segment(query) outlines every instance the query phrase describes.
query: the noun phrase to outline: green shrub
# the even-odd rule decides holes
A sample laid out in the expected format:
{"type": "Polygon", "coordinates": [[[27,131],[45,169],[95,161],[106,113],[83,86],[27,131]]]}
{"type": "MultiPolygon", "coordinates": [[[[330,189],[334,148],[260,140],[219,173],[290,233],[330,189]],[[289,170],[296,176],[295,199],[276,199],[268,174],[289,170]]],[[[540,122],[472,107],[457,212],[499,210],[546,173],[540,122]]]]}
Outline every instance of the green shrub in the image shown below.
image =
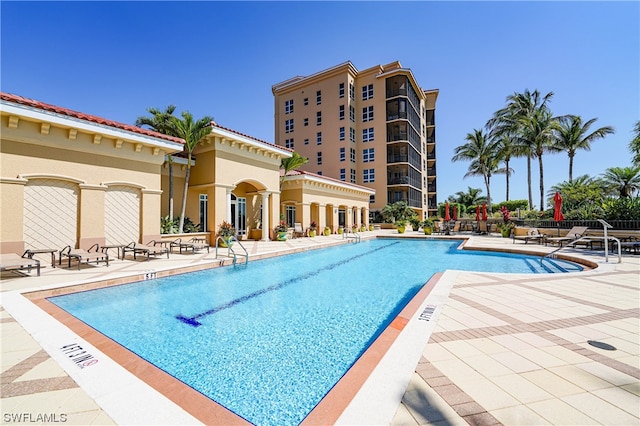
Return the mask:
{"type": "Polygon", "coordinates": [[[609,198],[604,200],[603,202],[604,220],[640,220],[640,197],[634,198],[609,198]]]}

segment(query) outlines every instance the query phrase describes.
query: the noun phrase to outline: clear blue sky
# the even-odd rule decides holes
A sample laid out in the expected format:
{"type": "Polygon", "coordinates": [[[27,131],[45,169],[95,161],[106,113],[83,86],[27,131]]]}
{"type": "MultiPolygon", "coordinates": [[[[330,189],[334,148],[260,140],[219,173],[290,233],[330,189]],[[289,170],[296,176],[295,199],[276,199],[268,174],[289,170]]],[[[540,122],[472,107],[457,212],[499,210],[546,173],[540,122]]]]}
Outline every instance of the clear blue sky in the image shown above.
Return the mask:
{"type": "MultiPolygon", "coordinates": [[[[506,96],[529,89],[555,93],[551,106],[555,115],[576,114],[586,120],[597,117],[594,128],[611,124],[617,133],[595,142],[591,152],[580,151],[575,158],[574,177],[584,174],[598,175],[611,166],[630,166],[629,143],[634,122],[640,119],[640,2],[180,2],[17,2],[1,1],[1,90],[125,123],[132,123],[149,108],[176,104],[178,112],[188,109],[196,118],[211,114],[219,124],[273,143],[274,137],[272,85],[297,75],[308,75],[349,60],[360,70],[397,60],[412,71],[424,89],[440,89],[436,111],[439,201],[470,186],[485,189],[481,177],[463,178],[469,163],[450,163],[455,147],[465,143],[465,134],[482,127],[495,111],[504,106],[506,96]]],[[[545,155],[545,190],[568,178],[568,159],[566,154],[545,155]]],[[[526,164],[524,159],[513,162],[511,199],[527,199],[526,164]]],[[[492,181],[492,197],[496,203],[505,199],[504,176],[495,176],[492,181]]],[[[534,162],[534,203],[539,199],[537,162],[534,162]]]]}

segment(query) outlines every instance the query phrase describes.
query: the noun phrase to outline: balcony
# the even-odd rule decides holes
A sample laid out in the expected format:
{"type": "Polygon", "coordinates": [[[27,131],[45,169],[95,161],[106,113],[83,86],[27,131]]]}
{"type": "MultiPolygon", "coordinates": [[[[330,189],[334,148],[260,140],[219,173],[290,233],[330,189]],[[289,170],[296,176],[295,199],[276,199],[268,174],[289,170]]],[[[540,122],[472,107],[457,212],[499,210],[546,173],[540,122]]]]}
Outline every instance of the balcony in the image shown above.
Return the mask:
{"type": "Polygon", "coordinates": [[[397,185],[408,184],[409,182],[409,176],[402,176],[400,177],[388,178],[387,184],[390,185],[397,185]]]}
{"type": "Polygon", "coordinates": [[[387,163],[398,163],[403,162],[405,163],[409,161],[408,156],[408,154],[397,154],[395,155],[387,155],[387,163]]]}

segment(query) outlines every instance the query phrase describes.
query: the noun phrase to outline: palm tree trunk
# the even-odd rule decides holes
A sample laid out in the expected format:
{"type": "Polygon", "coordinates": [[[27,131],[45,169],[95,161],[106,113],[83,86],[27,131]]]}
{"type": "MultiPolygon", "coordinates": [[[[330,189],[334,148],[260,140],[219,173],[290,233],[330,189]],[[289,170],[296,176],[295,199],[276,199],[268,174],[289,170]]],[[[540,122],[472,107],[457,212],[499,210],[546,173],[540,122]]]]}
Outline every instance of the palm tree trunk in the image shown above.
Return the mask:
{"type": "Polygon", "coordinates": [[[506,201],[509,201],[509,197],[510,187],[509,188],[510,181],[509,162],[509,160],[505,160],[506,172],[506,201]]]}
{"type": "Polygon", "coordinates": [[[545,207],[544,198],[544,179],[542,154],[538,155],[539,163],[540,185],[540,211],[544,211],[545,207]]]}
{"type": "Polygon", "coordinates": [[[527,163],[528,185],[528,193],[529,209],[533,209],[532,185],[532,183],[531,156],[527,154],[527,163]]]}
{"type": "Polygon", "coordinates": [[[572,180],[573,162],[573,155],[569,154],[569,181],[571,184],[572,180]]]}
{"type": "Polygon", "coordinates": [[[490,215],[492,212],[492,207],[490,189],[490,175],[486,175],[488,176],[485,176],[485,182],[487,193],[487,199],[488,211],[490,215]]]}
{"type": "Polygon", "coordinates": [[[184,225],[186,206],[187,194],[188,190],[190,174],[191,162],[191,155],[189,154],[188,160],[185,177],[184,189],[183,193],[181,211],[179,225],[179,229],[178,231],[181,235],[184,231],[183,229],[184,225]]]}

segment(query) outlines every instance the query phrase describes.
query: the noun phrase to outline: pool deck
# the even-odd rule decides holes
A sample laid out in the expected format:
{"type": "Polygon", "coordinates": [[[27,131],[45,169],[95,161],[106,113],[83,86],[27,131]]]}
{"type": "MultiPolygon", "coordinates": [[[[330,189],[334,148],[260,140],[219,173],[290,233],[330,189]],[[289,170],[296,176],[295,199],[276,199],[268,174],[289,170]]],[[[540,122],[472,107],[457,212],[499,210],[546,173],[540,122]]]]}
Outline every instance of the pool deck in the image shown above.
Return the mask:
{"type": "MultiPolygon", "coordinates": [[[[582,424],[623,425],[640,424],[640,255],[624,254],[620,265],[614,252],[605,263],[604,252],[570,248],[561,252],[599,265],[595,269],[577,273],[541,275],[483,273],[448,270],[435,279],[433,290],[412,317],[397,327],[405,330],[379,355],[378,366],[366,379],[359,392],[334,413],[337,424],[448,425],[582,424]],[[617,350],[605,350],[589,344],[589,340],[611,345],[617,350]],[[416,326],[424,329],[413,336],[416,326]]],[[[62,287],[87,282],[110,280],[116,281],[132,275],[151,274],[180,267],[201,268],[216,263],[214,251],[173,256],[144,262],[115,260],[107,267],[83,266],[82,270],[44,267],[40,277],[19,277],[4,272],[0,281],[2,365],[0,410],[3,424],[16,423],[104,425],[111,424],[200,424],[199,420],[131,374],[24,297],[23,293],[44,290],[55,291],[62,287]],[[96,358],[117,384],[128,384],[112,390],[90,362],[96,358]],[[80,345],[88,352],[81,355],[73,345],[80,345]],[[50,342],[69,342],[67,349],[50,342]]],[[[317,248],[343,242],[339,235],[274,242],[245,242],[252,259],[317,248]]],[[[468,238],[464,248],[548,253],[555,248],[503,239],[495,235],[475,237],[463,232],[456,237],[468,238]]],[[[365,237],[399,236],[395,230],[364,232],[365,237]]],[[[419,236],[409,230],[403,237],[419,236]]]]}

